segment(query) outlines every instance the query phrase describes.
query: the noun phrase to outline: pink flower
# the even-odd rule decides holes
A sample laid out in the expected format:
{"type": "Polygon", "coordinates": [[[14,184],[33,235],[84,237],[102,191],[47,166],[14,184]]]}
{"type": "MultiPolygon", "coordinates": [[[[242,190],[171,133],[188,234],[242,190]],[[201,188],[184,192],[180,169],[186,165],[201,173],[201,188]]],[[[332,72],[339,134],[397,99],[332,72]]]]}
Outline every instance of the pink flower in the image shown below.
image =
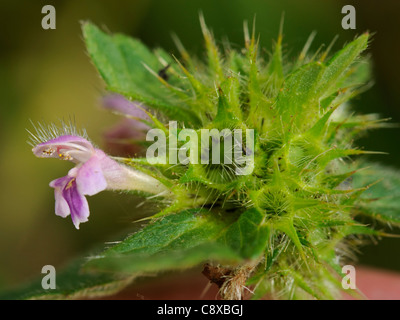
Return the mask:
{"type": "Polygon", "coordinates": [[[105,96],[102,100],[102,106],[106,109],[122,115],[132,119],[136,119],[138,123],[136,126],[141,129],[148,129],[149,127],[144,123],[140,120],[151,121],[150,117],[148,115],[144,110],[145,108],[138,102],[133,102],[127,99],[123,96],[118,94],[112,94],[105,96]]]}
{"type": "MultiPolygon", "coordinates": [[[[89,207],[85,195],[91,196],[107,189],[118,190],[137,190],[155,194],[165,195],[169,193],[166,187],[157,180],[141,172],[119,163],[109,157],[101,150],[96,148],[86,139],[78,135],[71,135],[67,134],[52,138],[47,140],[36,145],[32,150],[35,156],[42,158],[55,158],[65,160],[69,160],[77,165],[70,170],[66,176],[57,179],[50,182],[50,186],[55,189],[55,211],[56,215],[63,217],[71,216],[73,223],[78,230],[79,224],[88,221],[89,213],[89,207]]],[[[36,143],[40,140],[33,135],[36,143]]]]}
{"type": "Polygon", "coordinates": [[[116,125],[105,132],[104,136],[107,149],[111,154],[117,154],[123,156],[132,156],[143,152],[143,146],[138,142],[145,141],[146,133],[150,128],[144,121],[151,122],[151,120],[144,110],[146,108],[139,103],[130,101],[121,95],[117,94],[111,94],[102,98],[101,105],[106,109],[125,117],[125,118],[116,125]]]}

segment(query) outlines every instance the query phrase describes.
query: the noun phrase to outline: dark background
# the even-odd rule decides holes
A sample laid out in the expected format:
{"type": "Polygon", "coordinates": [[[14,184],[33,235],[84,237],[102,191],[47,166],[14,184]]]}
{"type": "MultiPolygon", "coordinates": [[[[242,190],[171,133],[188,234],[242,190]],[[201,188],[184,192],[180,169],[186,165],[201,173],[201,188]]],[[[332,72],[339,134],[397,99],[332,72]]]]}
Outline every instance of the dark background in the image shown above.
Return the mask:
{"type": "MultiPolygon", "coordinates": [[[[340,35],[332,50],[339,49],[357,35],[367,30],[375,34],[367,52],[372,55],[374,87],[353,102],[356,110],[362,112],[378,112],[384,117],[391,117],[393,122],[400,122],[400,97],[398,90],[400,83],[400,44],[399,40],[400,22],[400,1],[281,0],[277,1],[245,0],[160,0],[136,1],[118,0],[114,1],[84,0],[59,1],[3,0],[1,4],[0,23],[0,139],[0,285],[9,286],[39,275],[43,265],[62,266],[73,257],[84,253],[98,243],[121,239],[116,235],[126,228],[135,229],[134,220],[150,212],[151,208],[142,206],[139,213],[135,206],[141,200],[133,196],[104,192],[89,199],[91,211],[90,222],[82,225],[79,231],[74,228],[71,221],[55,216],[53,191],[47,184],[52,180],[66,174],[70,164],[59,161],[35,159],[26,141],[29,134],[24,130],[33,128],[29,121],[57,122],[61,118],[75,117],[79,127],[86,128],[91,138],[100,146],[104,146],[102,136],[105,130],[117,122],[118,118],[99,108],[99,98],[103,92],[103,85],[85,52],[79,21],[89,20],[112,32],[122,32],[139,38],[151,47],[161,46],[171,53],[177,53],[171,37],[172,32],[176,33],[190,52],[200,54],[203,46],[198,17],[200,10],[219,41],[225,36],[238,46],[243,45],[243,19],[251,23],[255,15],[262,46],[269,50],[278,32],[281,15],[285,12],[284,35],[284,49],[286,60],[294,59],[313,29],[318,32],[312,47],[314,51],[323,43],[327,46],[335,35],[340,35]],[[341,7],[346,4],[354,4],[357,15],[357,30],[343,30],[341,26],[341,7]],[[56,7],[57,30],[41,29],[42,6],[50,3],[56,7]]],[[[377,245],[370,244],[363,247],[359,256],[360,263],[387,269],[400,271],[400,239],[385,239],[377,245]]],[[[386,129],[372,132],[359,142],[367,149],[389,152],[388,156],[373,156],[372,160],[399,167],[399,129],[386,129]]]]}

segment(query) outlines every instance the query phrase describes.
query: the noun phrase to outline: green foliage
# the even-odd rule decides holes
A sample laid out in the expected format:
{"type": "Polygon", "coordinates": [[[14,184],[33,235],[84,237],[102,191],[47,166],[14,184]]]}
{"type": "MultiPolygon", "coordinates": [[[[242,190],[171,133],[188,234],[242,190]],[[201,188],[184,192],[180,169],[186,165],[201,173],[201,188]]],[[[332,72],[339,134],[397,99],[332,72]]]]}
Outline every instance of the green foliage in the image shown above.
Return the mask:
{"type": "Polygon", "coordinates": [[[327,60],[328,51],[312,56],[307,53],[312,36],[296,61],[286,61],[282,55],[282,36],[281,32],[269,57],[259,49],[254,30],[251,36],[245,26],[245,46],[241,51],[227,47],[221,51],[201,17],[202,28],[205,40],[206,57],[204,61],[192,58],[178,40],[177,45],[182,57],[177,60],[159,49],[152,52],[137,40],[121,35],[108,35],[90,23],[83,24],[83,32],[89,54],[109,90],[144,103],[153,111],[154,127],[168,131],[168,120],[177,120],[180,128],[193,128],[200,137],[200,129],[254,129],[254,170],[249,175],[237,175],[232,172],[241,164],[205,164],[151,165],[144,159],[123,159],[125,163],[152,175],[170,188],[175,196],[161,212],[153,216],[147,226],[84,264],[85,271],[129,277],[154,272],[188,268],[210,261],[230,269],[231,273],[224,286],[224,293],[240,289],[233,287],[247,285],[253,290],[255,299],[264,297],[301,299],[308,298],[328,299],[339,297],[341,266],[347,259],[349,237],[378,236],[385,235],[359,223],[356,218],[360,213],[396,225],[400,224],[400,209],[396,199],[400,191],[400,176],[394,170],[375,165],[363,170],[356,170],[353,157],[369,153],[354,146],[355,139],[366,130],[383,126],[375,115],[353,115],[345,103],[363,90],[368,77],[368,61],[359,55],[367,48],[369,34],[363,34],[327,60]],[[159,70],[167,66],[167,80],[158,75],[159,70]]]}
{"type": "Polygon", "coordinates": [[[228,243],[224,244],[215,241],[225,236],[225,229],[230,228],[238,223],[232,217],[222,220],[216,218],[214,213],[203,210],[187,210],[155,220],[140,231],[130,236],[120,243],[107,250],[98,258],[91,260],[86,267],[90,269],[130,273],[135,272],[141,273],[192,267],[204,261],[216,259],[234,263],[241,259],[235,247],[228,243]]]}
{"type": "Polygon", "coordinates": [[[163,67],[154,54],[138,40],[119,34],[112,36],[107,35],[101,31],[94,25],[85,23],[83,26],[83,33],[89,54],[95,64],[98,68],[99,72],[107,84],[109,90],[125,94],[130,96],[136,100],[156,107],[163,111],[174,119],[180,120],[184,117],[189,120],[191,111],[185,108],[184,101],[172,98],[167,89],[161,85],[155,76],[149,72],[147,68],[157,70],[163,67]]]}
{"type": "Polygon", "coordinates": [[[111,295],[119,291],[128,285],[137,275],[132,275],[123,277],[111,274],[105,274],[82,272],[82,266],[86,259],[80,259],[67,266],[61,273],[56,275],[56,289],[43,290],[41,283],[42,279],[36,280],[28,284],[0,294],[0,299],[5,300],[26,299],[30,299],[34,300],[39,299],[70,299],[93,298],[104,296],[111,295]]]}
{"type": "Polygon", "coordinates": [[[355,188],[362,188],[366,186],[370,186],[365,190],[357,200],[356,207],[361,213],[369,215],[374,218],[390,224],[398,225],[400,222],[400,203],[398,200],[400,196],[400,174],[393,169],[381,165],[369,163],[364,163],[365,170],[359,170],[353,177],[353,184],[355,188]]]}

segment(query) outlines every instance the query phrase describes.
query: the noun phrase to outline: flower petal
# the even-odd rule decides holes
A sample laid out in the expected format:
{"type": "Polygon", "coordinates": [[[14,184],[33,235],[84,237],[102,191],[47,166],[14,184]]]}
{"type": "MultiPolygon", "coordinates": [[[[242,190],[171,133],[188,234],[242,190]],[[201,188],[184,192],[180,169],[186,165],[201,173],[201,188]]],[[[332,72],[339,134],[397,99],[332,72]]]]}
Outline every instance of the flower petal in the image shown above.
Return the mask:
{"type": "Polygon", "coordinates": [[[102,103],[104,108],[108,109],[126,116],[132,117],[149,121],[150,117],[146,113],[146,112],[141,109],[141,104],[137,102],[132,102],[127,99],[123,96],[118,94],[112,94],[104,97],[102,103]]]}
{"type": "Polygon", "coordinates": [[[78,230],[79,228],[79,224],[88,221],[89,213],[89,207],[86,199],[79,191],[77,187],[76,181],[77,180],[73,178],[64,188],[62,192],[62,195],[68,204],[69,208],[70,208],[71,216],[73,223],[78,230]]]}
{"type": "Polygon", "coordinates": [[[65,218],[70,215],[70,210],[68,204],[64,198],[62,194],[62,191],[58,189],[55,189],[54,194],[55,192],[55,214],[64,218],[65,218]]]}
{"type": "Polygon", "coordinates": [[[32,150],[35,156],[42,158],[57,158],[65,160],[70,160],[76,162],[82,162],[87,160],[91,155],[94,150],[93,145],[87,140],[79,136],[65,135],[58,137],[39,144],[35,146],[32,150]]]}
{"type": "Polygon", "coordinates": [[[72,178],[67,176],[52,181],[50,182],[50,186],[54,188],[55,200],[55,214],[64,218],[68,216],[70,214],[70,210],[68,204],[64,198],[62,194],[62,191],[64,188],[72,178]]]}
{"type": "Polygon", "coordinates": [[[79,192],[85,195],[93,195],[99,193],[107,188],[107,183],[104,177],[101,166],[101,158],[95,154],[80,167],[76,170],[74,170],[74,174],[76,174],[76,181],[79,192]]]}
{"type": "Polygon", "coordinates": [[[146,135],[145,131],[151,128],[142,122],[132,119],[124,119],[116,125],[112,127],[104,133],[104,139],[109,153],[120,156],[130,157],[144,151],[145,149],[138,141],[145,141],[146,135]]]}

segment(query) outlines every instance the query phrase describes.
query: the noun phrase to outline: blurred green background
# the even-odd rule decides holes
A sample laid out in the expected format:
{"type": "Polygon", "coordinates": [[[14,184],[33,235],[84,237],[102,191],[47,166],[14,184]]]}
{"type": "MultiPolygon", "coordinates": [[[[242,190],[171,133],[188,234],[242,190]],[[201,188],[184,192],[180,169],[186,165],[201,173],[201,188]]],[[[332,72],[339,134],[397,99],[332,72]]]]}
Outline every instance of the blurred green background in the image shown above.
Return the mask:
{"type": "MultiPolygon", "coordinates": [[[[400,44],[399,40],[400,20],[397,16],[400,8],[400,2],[391,1],[291,0],[270,1],[254,0],[151,0],[137,1],[117,0],[113,1],[85,0],[53,1],[1,0],[0,63],[0,135],[1,139],[0,158],[0,286],[10,286],[40,275],[42,265],[62,266],[73,257],[85,253],[96,244],[120,239],[119,232],[135,228],[134,219],[150,213],[150,207],[135,208],[140,198],[115,193],[105,192],[89,198],[91,213],[90,222],[82,225],[79,231],[74,228],[70,219],[64,220],[54,214],[53,190],[47,185],[51,180],[65,175],[72,164],[60,161],[36,159],[26,141],[28,137],[25,128],[32,129],[29,119],[49,123],[74,116],[79,127],[85,128],[93,141],[104,148],[103,133],[119,120],[100,108],[99,98],[104,92],[102,83],[85,52],[80,29],[80,21],[89,20],[112,32],[122,32],[139,38],[151,47],[161,46],[171,53],[177,53],[170,34],[176,33],[190,52],[201,54],[203,46],[198,17],[200,10],[219,41],[226,35],[237,47],[243,44],[243,19],[251,22],[256,15],[256,25],[263,47],[269,50],[273,39],[277,35],[282,12],[285,12],[284,35],[286,59],[294,59],[313,29],[318,32],[312,48],[316,50],[321,43],[328,45],[335,35],[340,35],[333,49],[337,50],[356,35],[368,30],[375,33],[368,52],[372,55],[375,86],[353,102],[356,108],[360,112],[378,112],[384,117],[392,117],[392,122],[400,122],[400,97],[398,90],[400,83],[400,44]],[[357,30],[343,30],[341,26],[341,7],[346,4],[354,4],[357,14],[357,30]],[[42,8],[47,3],[56,7],[56,30],[41,29],[42,8]]],[[[360,263],[400,271],[400,239],[385,239],[377,245],[372,244],[361,247],[360,263]]],[[[387,129],[373,132],[359,142],[368,149],[390,152],[389,156],[374,156],[372,160],[400,167],[399,129],[387,129]]]]}

